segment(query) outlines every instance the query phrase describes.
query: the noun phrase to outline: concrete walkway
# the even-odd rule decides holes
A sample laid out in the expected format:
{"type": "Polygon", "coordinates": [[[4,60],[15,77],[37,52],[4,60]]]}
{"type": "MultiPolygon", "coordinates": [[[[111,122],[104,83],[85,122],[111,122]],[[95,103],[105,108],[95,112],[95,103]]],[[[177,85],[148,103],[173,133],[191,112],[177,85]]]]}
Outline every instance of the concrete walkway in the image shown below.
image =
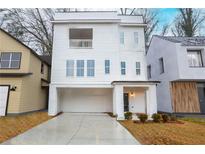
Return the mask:
{"type": "Polygon", "coordinates": [[[94,144],[111,145],[113,144],[118,145],[124,145],[139,144],[139,142],[122,126],[113,118],[112,118],[106,114],[80,113],[64,113],[52,119],[31,129],[26,132],[3,143],[4,144],[29,144],[36,145],[54,144],[65,145],[69,144],[78,145],[96,145],[94,144]]]}

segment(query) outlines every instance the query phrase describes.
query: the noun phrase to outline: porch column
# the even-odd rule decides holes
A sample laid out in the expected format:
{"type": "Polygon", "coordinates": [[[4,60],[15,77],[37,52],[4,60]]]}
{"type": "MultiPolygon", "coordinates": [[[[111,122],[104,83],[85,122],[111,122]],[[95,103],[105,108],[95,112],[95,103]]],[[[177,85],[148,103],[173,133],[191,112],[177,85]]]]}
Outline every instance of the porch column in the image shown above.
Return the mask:
{"type": "Polygon", "coordinates": [[[117,120],[124,120],[124,109],[123,94],[123,86],[121,85],[115,85],[113,89],[113,114],[116,115],[117,115],[117,120]]]}
{"type": "Polygon", "coordinates": [[[53,85],[50,84],[49,89],[49,99],[48,110],[48,114],[52,116],[54,116],[58,114],[58,99],[57,88],[53,85]]]}
{"type": "Polygon", "coordinates": [[[157,113],[157,105],[156,90],[156,85],[149,85],[147,90],[146,91],[146,111],[149,116],[150,116],[155,113],[157,113]]]}

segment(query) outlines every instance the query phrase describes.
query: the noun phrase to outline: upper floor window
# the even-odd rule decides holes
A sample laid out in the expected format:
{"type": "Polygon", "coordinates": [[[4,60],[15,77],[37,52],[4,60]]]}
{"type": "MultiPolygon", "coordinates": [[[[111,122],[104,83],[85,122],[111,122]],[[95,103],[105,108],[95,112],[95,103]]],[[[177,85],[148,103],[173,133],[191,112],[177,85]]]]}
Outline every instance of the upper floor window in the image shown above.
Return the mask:
{"type": "Polygon", "coordinates": [[[140,75],[141,71],[140,66],[140,62],[136,62],[136,75],[140,75]]]}
{"type": "Polygon", "coordinates": [[[67,60],[66,63],[66,76],[74,76],[74,60],[67,60]]]}
{"type": "Polygon", "coordinates": [[[45,63],[41,62],[41,74],[44,74],[44,64],[45,63]]]}
{"type": "Polygon", "coordinates": [[[124,44],[124,32],[120,32],[120,44],[124,44]]]}
{"type": "Polygon", "coordinates": [[[13,69],[20,68],[21,57],[21,53],[19,52],[3,52],[2,54],[1,52],[0,67],[0,68],[4,68],[13,69]]]}
{"type": "Polygon", "coordinates": [[[138,44],[138,32],[134,32],[134,43],[137,44],[138,44]]]}
{"type": "Polygon", "coordinates": [[[110,74],[110,60],[105,60],[105,74],[110,74]]]}
{"type": "Polygon", "coordinates": [[[188,50],[187,53],[188,59],[188,63],[189,67],[202,67],[203,65],[202,59],[201,50],[188,50]]]}
{"type": "Polygon", "coordinates": [[[151,65],[148,65],[147,68],[147,74],[149,80],[152,76],[151,75],[151,65]]]}
{"type": "Polygon", "coordinates": [[[159,62],[160,74],[164,73],[164,63],[163,58],[159,58],[159,62]]]}
{"type": "Polygon", "coordinates": [[[79,77],[84,76],[84,60],[77,60],[77,76],[79,77]]]}
{"type": "Polygon", "coordinates": [[[89,28],[85,28],[79,29],[71,28],[73,29],[69,29],[69,39],[70,47],[77,48],[90,48],[92,47],[93,33],[93,29],[89,28]]]}
{"type": "Polygon", "coordinates": [[[126,75],[126,62],[122,61],[121,64],[121,75],[126,75]]]}
{"type": "Polygon", "coordinates": [[[95,61],[93,60],[87,60],[87,75],[88,77],[92,77],[95,76],[95,61]]]}

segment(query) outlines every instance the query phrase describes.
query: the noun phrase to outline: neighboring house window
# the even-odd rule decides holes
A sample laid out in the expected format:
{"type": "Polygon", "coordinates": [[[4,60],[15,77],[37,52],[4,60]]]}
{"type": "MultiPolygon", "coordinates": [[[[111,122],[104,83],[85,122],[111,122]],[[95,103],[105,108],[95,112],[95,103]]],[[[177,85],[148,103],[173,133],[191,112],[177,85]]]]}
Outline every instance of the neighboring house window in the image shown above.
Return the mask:
{"type": "Polygon", "coordinates": [[[164,63],[163,58],[159,58],[159,62],[160,74],[164,73],[164,63]]]}
{"type": "Polygon", "coordinates": [[[75,48],[90,48],[92,47],[93,33],[93,29],[89,28],[76,29],[72,28],[74,29],[69,29],[69,40],[71,41],[69,41],[71,49],[72,47],[75,48]]]}
{"type": "Polygon", "coordinates": [[[136,75],[140,75],[141,71],[140,68],[140,62],[136,62],[136,75]]]}
{"type": "Polygon", "coordinates": [[[93,60],[87,60],[87,75],[88,77],[92,77],[95,76],[95,61],[93,60]]]}
{"type": "Polygon", "coordinates": [[[151,77],[151,65],[148,65],[147,67],[147,71],[148,79],[152,78],[151,77]]]}
{"type": "Polygon", "coordinates": [[[41,74],[44,74],[44,63],[42,61],[41,66],[41,74]]]}
{"type": "Polygon", "coordinates": [[[105,60],[105,74],[110,74],[110,60],[105,60]]]}
{"type": "Polygon", "coordinates": [[[12,68],[10,69],[15,68],[20,68],[21,54],[20,52],[3,52],[2,54],[1,52],[0,67],[1,68],[12,68]]]}
{"type": "Polygon", "coordinates": [[[66,63],[66,76],[74,76],[74,60],[67,60],[66,63]]]}
{"type": "Polygon", "coordinates": [[[134,43],[137,44],[138,44],[138,32],[134,32],[134,43]]]}
{"type": "Polygon", "coordinates": [[[84,76],[84,60],[77,60],[77,76],[79,77],[84,76]]]}
{"type": "Polygon", "coordinates": [[[122,61],[124,62],[121,62],[121,75],[125,75],[126,73],[126,62],[122,61]]]}
{"type": "Polygon", "coordinates": [[[120,32],[120,44],[124,44],[124,32],[120,32]]]}
{"type": "Polygon", "coordinates": [[[187,51],[188,59],[188,63],[190,67],[202,67],[203,65],[202,59],[201,52],[200,50],[189,50],[187,51]]]}

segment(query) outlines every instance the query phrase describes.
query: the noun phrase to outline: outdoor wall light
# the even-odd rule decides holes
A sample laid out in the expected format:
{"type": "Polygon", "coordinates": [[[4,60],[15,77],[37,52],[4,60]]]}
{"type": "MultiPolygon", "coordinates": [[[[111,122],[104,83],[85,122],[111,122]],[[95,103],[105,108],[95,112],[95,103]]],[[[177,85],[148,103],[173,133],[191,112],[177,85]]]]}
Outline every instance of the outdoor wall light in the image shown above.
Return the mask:
{"type": "Polygon", "coordinates": [[[16,88],[16,86],[13,86],[9,89],[12,91],[16,91],[17,86],[16,88]]]}
{"type": "Polygon", "coordinates": [[[134,96],[134,92],[130,92],[130,96],[133,97],[134,96]]]}

